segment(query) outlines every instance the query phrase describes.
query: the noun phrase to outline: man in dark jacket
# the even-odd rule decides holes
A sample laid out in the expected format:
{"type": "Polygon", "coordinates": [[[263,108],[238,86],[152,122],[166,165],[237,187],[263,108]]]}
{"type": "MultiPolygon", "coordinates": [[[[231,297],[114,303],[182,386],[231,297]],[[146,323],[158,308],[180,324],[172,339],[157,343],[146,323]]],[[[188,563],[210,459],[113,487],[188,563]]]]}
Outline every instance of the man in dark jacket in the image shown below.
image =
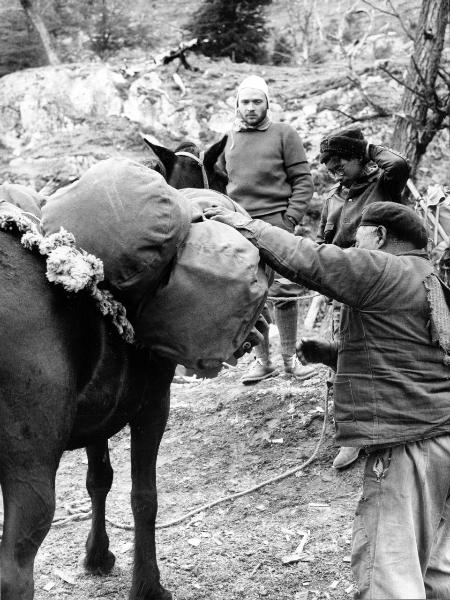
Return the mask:
{"type": "Polygon", "coordinates": [[[320,162],[325,164],[329,172],[335,177],[336,182],[325,199],[316,240],[320,243],[332,243],[344,248],[354,245],[356,231],[361,218],[363,209],[370,204],[377,201],[402,202],[401,195],[408,179],[410,170],[406,159],[392,150],[368,142],[359,128],[348,129],[323,139],[320,146],[320,162]]]}
{"type": "Polygon", "coordinates": [[[388,599],[450,598],[450,294],[436,275],[426,253],[427,233],[419,217],[409,207],[389,202],[375,202],[366,208],[356,233],[356,247],[344,249],[332,244],[319,245],[306,238],[297,237],[261,221],[213,209],[207,215],[235,227],[258,248],[263,259],[284,276],[343,303],[338,348],[306,340],[299,349],[299,356],[335,364],[337,371],[334,383],[336,433],[337,442],[347,446],[365,447],[369,453],[366,465],[363,493],[355,515],[352,551],[352,567],[359,589],[355,599],[388,599]]]}
{"type": "MultiPolygon", "coordinates": [[[[401,194],[406,184],[409,174],[408,162],[399,154],[384,147],[368,143],[359,127],[344,130],[323,139],[320,146],[320,160],[337,181],[326,198],[322,211],[316,239],[319,243],[332,243],[344,248],[354,245],[356,231],[365,207],[376,201],[388,201],[401,202],[401,194]]],[[[359,449],[343,446],[333,461],[333,466],[338,469],[345,468],[354,462],[359,457],[359,449]]],[[[332,336],[337,335],[340,308],[339,303],[334,302],[332,336]]]]}

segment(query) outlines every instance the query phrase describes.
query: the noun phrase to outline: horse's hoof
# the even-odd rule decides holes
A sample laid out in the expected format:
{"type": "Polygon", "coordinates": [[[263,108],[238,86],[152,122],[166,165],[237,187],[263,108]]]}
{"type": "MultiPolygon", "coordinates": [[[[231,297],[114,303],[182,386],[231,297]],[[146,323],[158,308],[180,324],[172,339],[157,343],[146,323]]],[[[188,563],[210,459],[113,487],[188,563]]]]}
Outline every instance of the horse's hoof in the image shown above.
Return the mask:
{"type": "Polygon", "coordinates": [[[114,566],[115,562],[115,555],[108,550],[106,553],[101,556],[86,556],[84,562],[84,566],[85,570],[94,575],[105,575],[109,574],[112,570],[114,566]]]}
{"type": "Polygon", "coordinates": [[[157,592],[148,592],[143,594],[145,595],[139,594],[135,594],[132,589],[130,596],[130,600],[174,600],[171,592],[160,585],[157,592]]]}
{"type": "Polygon", "coordinates": [[[173,598],[172,593],[164,588],[161,588],[162,592],[161,600],[173,600],[173,598]]]}

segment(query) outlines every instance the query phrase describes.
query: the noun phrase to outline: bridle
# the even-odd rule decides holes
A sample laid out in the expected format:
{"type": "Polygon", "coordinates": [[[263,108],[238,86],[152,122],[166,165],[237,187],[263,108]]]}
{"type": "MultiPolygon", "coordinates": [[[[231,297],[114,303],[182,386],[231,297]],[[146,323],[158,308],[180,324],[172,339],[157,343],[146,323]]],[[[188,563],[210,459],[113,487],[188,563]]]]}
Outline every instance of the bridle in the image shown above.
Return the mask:
{"type": "Polygon", "coordinates": [[[204,165],[204,161],[205,151],[200,151],[199,157],[189,152],[183,151],[174,152],[176,156],[184,156],[192,159],[200,166],[202,173],[203,181],[203,185],[205,189],[210,189],[207,173],[204,165]]]}

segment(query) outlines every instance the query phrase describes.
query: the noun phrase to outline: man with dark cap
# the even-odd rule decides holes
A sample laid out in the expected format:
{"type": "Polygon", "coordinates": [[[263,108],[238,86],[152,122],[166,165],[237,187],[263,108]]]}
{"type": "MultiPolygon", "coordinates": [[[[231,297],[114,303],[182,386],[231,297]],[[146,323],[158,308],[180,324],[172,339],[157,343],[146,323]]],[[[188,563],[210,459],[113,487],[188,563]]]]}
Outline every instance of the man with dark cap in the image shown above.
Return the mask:
{"type": "MultiPolygon", "coordinates": [[[[320,145],[320,161],[325,164],[329,172],[337,181],[330,191],[325,200],[322,211],[316,239],[319,243],[332,243],[344,248],[351,246],[355,243],[355,235],[364,208],[375,201],[386,201],[401,202],[401,194],[406,184],[409,174],[408,162],[400,155],[384,147],[368,143],[360,128],[353,128],[344,130],[323,139],[320,145]]],[[[359,448],[342,447],[332,463],[337,470],[347,467],[359,457],[359,448]]],[[[339,303],[335,302],[333,306],[333,318],[332,337],[337,334],[340,309],[339,303]]]]}
{"type": "Polygon", "coordinates": [[[317,340],[303,340],[297,351],[300,358],[332,365],[337,369],[334,383],[336,440],[348,446],[363,447],[368,451],[362,496],[356,511],[352,548],[352,567],[358,587],[355,597],[361,600],[440,598],[450,597],[450,291],[437,277],[426,253],[427,233],[420,219],[410,207],[390,202],[374,202],[365,209],[356,233],[356,247],[343,249],[333,244],[317,244],[306,238],[298,237],[258,220],[217,209],[209,209],[206,215],[236,228],[259,249],[262,258],[284,276],[343,303],[339,341],[335,345],[317,340]]]}
{"type": "MultiPolygon", "coordinates": [[[[257,75],[250,75],[243,80],[238,88],[236,98],[236,116],[233,128],[229,133],[227,143],[219,164],[228,176],[227,194],[253,216],[292,232],[301,222],[313,194],[313,182],[302,141],[294,128],[285,123],[273,122],[269,106],[269,90],[266,81],[257,75]]],[[[313,366],[304,366],[299,363],[295,354],[298,310],[296,296],[301,295],[301,289],[275,273],[274,282],[269,291],[269,296],[274,298],[274,318],[279,332],[284,371],[300,380],[306,379],[317,373],[313,366]]],[[[272,361],[269,349],[268,332],[262,344],[255,347],[256,359],[241,380],[246,384],[253,384],[278,374],[278,370],[272,361]]]]}
{"type": "Polygon", "coordinates": [[[410,170],[406,159],[399,154],[387,148],[369,143],[359,128],[345,130],[323,139],[320,145],[320,162],[324,163],[329,173],[336,179],[336,183],[331,189],[325,200],[316,240],[319,242],[332,243],[344,248],[352,246],[355,242],[355,235],[364,207],[373,202],[380,201],[402,202],[401,195],[408,179],[410,170]]]}

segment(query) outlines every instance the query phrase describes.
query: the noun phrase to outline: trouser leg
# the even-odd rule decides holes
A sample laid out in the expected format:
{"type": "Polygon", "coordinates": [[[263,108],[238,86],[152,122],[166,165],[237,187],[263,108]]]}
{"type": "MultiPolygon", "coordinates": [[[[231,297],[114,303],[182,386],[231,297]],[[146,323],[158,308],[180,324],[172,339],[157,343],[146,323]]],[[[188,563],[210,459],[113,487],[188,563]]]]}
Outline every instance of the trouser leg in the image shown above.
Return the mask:
{"type": "MultiPolygon", "coordinates": [[[[450,483],[450,435],[398,446],[371,454],[367,460],[364,478],[363,492],[355,514],[352,550],[352,569],[360,591],[354,596],[360,600],[422,600],[426,598],[447,598],[449,594],[426,596],[424,578],[429,565],[433,565],[433,571],[430,575],[430,583],[436,571],[436,543],[439,527],[445,517],[450,483]]],[[[439,575],[435,580],[441,579],[449,559],[446,553],[439,561],[439,575]]]]}
{"type": "Polygon", "coordinates": [[[439,525],[436,541],[430,561],[424,577],[425,581],[426,598],[436,600],[448,600],[450,597],[450,499],[448,498],[446,504],[445,513],[439,525]]]}
{"type": "Polygon", "coordinates": [[[274,312],[275,316],[275,323],[279,332],[281,352],[284,362],[288,361],[290,359],[295,355],[297,336],[297,330],[298,308],[297,301],[286,302],[278,306],[275,304],[274,312]]]}
{"type": "MultiPolygon", "coordinates": [[[[359,456],[359,448],[342,446],[340,449],[333,462],[333,467],[337,469],[342,469],[347,467],[356,461],[359,456]]],[[[332,303],[331,332],[331,338],[333,342],[339,342],[340,334],[339,336],[342,304],[334,299],[332,303]]],[[[331,385],[334,381],[335,377],[335,371],[329,368],[328,381],[331,385]]]]}
{"type": "MultiPolygon", "coordinates": [[[[435,519],[438,524],[436,534],[424,577],[426,594],[426,599],[441,600],[448,600],[450,597],[450,490],[445,500],[441,514],[437,513],[435,519]]],[[[449,460],[450,450],[450,436],[441,436],[435,440],[436,442],[434,452],[439,456],[443,471],[450,470],[449,460]]],[[[442,477],[445,486],[445,471],[442,477]]]]}
{"type": "Polygon", "coordinates": [[[269,329],[263,333],[263,341],[259,344],[254,347],[254,352],[256,357],[265,365],[269,365],[271,361],[270,356],[269,332],[269,329]]]}

